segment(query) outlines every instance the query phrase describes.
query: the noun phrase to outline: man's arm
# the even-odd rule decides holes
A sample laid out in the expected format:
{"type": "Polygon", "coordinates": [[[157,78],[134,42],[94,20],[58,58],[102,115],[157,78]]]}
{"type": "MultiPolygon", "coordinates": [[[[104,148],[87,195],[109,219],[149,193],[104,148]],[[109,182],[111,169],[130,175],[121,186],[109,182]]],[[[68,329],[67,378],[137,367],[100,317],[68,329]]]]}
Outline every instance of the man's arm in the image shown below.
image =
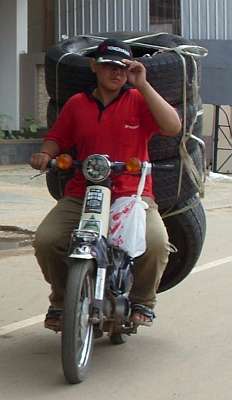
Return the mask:
{"type": "Polygon", "coordinates": [[[178,115],[174,108],[154,90],[152,86],[147,82],[139,89],[138,89],[143,96],[151,112],[161,129],[161,134],[169,136],[175,136],[180,132],[181,128],[181,123],[178,115]]]}
{"type": "Polygon", "coordinates": [[[58,144],[54,141],[48,140],[43,143],[43,144],[39,153],[34,153],[31,158],[30,163],[32,167],[32,168],[44,171],[46,170],[48,162],[60,152],[60,150],[58,144]]]}
{"type": "Polygon", "coordinates": [[[137,61],[132,61],[124,59],[123,61],[127,66],[127,71],[128,81],[133,84],[136,89],[142,94],[151,112],[161,129],[161,134],[169,136],[175,136],[180,132],[181,128],[181,123],[178,115],[174,108],[162,97],[156,91],[149,83],[146,79],[146,70],[143,64],[137,61]]]}

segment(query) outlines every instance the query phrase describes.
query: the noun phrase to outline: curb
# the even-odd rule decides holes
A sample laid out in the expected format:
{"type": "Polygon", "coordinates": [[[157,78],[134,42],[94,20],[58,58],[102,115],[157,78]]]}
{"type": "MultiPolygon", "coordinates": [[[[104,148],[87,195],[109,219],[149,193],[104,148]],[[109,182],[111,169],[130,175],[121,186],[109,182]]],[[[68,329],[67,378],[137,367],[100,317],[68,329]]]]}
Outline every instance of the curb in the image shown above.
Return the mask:
{"type": "Polygon", "coordinates": [[[3,251],[17,250],[21,248],[31,247],[34,239],[34,235],[36,233],[27,229],[23,229],[17,226],[7,226],[5,225],[1,226],[0,224],[0,247],[1,255],[3,251]]]}

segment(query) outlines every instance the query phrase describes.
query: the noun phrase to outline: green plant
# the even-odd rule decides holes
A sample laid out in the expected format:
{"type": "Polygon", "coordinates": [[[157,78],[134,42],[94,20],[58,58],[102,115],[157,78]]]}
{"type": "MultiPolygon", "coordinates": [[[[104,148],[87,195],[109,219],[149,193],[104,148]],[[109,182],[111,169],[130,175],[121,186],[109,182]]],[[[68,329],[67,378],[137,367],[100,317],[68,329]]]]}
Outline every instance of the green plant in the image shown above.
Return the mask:
{"type": "Polygon", "coordinates": [[[34,138],[36,135],[41,126],[40,125],[38,121],[31,116],[28,116],[24,118],[24,126],[21,130],[21,136],[25,137],[26,138],[34,138]]]}
{"type": "Polygon", "coordinates": [[[12,134],[12,130],[9,128],[9,124],[13,119],[12,117],[6,114],[0,113],[0,139],[5,139],[12,138],[15,136],[12,134]]]}

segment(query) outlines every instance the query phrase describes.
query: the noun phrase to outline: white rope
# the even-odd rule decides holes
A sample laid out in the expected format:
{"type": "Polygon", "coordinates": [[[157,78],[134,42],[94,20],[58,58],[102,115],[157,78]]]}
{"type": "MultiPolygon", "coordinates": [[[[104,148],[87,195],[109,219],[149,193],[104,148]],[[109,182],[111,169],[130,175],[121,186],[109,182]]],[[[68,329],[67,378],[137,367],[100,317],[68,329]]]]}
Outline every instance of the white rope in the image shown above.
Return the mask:
{"type": "Polygon", "coordinates": [[[142,166],[142,172],[138,186],[137,191],[137,195],[140,196],[142,195],[144,189],[146,177],[151,166],[151,164],[149,162],[145,161],[142,166]]]}
{"type": "Polygon", "coordinates": [[[198,82],[197,65],[195,59],[191,57],[193,65],[193,77],[192,81],[193,99],[193,104],[195,108],[195,114],[192,119],[190,127],[188,133],[186,124],[187,116],[187,77],[186,62],[185,58],[182,54],[181,49],[177,49],[177,53],[181,57],[183,65],[184,82],[183,87],[183,100],[184,110],[183,129],[183,133],[179,148],[180,158],[180,170],[177,195],[177,201],[179,199],[182,184],[183,172],[183,168],[185,167],[190,178],[197,188],[201,197],[205,196],[204,195],[204,185],[206,173],[205,150],[205,146],[203,141],[197,140],[200,145],[201,146],[203,163],[202,167],[203,169],[203,180],[186,148],[187,141],[191,138],[196,140],[196,136],[192,134],[193,128],[198,116],[196,104],[197,104],[198,94],[199,91],[198,82]]]}
{"type": "MultiPolygon", "coordinates": [[[[199,114],[196,106],[199,92],[198,81],[197,65],[194,57],[197,52],[199,57],[207,56],[207,50],[198,46],[192,46],[191,48],[196,51],[196,53],[190,52],[188,46],[178,46],[178,47],[171,49],[179,55],[182,61],[183,69],[183,100],[184,112],[182,126],[183,133],[179,147],[180,161],[180,167],[177,192],[176,203],[179,199],[182,185],[184,166],[188,174],[193,183],[197,188],[200,196],[204,197],[204,184],[206,177],[206,168],[205,145],[203,141],[192,134],[193,128],[199,114]],[[192,119],[188,133],[187,130],[187,76],[186,61],[183,54],[192,54],[191,58],[193,65],[193,77],[192,81],[193,97],[193,105],[195,108],[195,113],[192,119]],[[191,138],[197,140],[201,147],[203,163],[202,167],[203,169],[203,180],[186,148],[187,141],[191,138]]],[[[190,205],[178,210],[171,211],[174,206],[173,206],[162,215],[162,218],[166,218],[170,216],[182,213],[193,207],[193,205],[190,205]]]]}

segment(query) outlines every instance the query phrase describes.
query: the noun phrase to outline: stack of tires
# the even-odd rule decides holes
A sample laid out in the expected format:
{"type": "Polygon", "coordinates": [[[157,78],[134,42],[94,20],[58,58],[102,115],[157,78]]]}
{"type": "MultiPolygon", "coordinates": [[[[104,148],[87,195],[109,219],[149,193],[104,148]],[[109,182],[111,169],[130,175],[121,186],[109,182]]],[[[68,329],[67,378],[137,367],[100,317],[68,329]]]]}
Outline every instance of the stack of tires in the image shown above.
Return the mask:
{"type": "MultiPolygon", "coordinates": [[[[183,135],[183,130],[175,137],[154,136],[149,143],[149,152],[150,160],[155,162],[158,167],[167,164],[172,164],[176,167],[170,171],[161,168],[157,168],[154,172],[153,180],[155,197],[169,234],[170,242],[175,245],[178,251],[170,255],[169,262],[160,284],[159,292],[169,289],[184,279],[191,271],[198,259],[204,242],[206,227],[205,214],[198,193],[199,189],[185,168],[181,168],[182,164],[179,152],[179,148],[183,135]],[[180,170],[182,171],[181,186],[179,187],[180,170]]],[[[189,45],[193,43],[177,35],[165,34],[141,34],[118,32],[113,33],[101,34],[104,38],[113,36],[121,40],[129,40],[134,57],[144,64],[146,68],[148,81],[168,102],[174,106],[182,119],[186,118],[186,124],[187,132],[194,122],[192,133],[198,138],[202,139],[202,111],[201,98],[197,97],[193,83],[195,76],[195,66],[197,65],[198,86],[200,83],[200,64],[194,62],[192,56],[184,55],[187,75],[185,78],[182,57],[174,51],[162,51],[161,47],[174,48],[180,45],[189,45]],[[184,106],[183,93],[184,83],[186,87],[186,97],[187,101],[184,106]]],[[[46,88],[50,98],[47,111],[47,120],[49,128],[54,123],[65,102],[74,94],[83,91],[92,89],[96,86],[95,76],[90,69],[90,58],[93,54],[96,47],[100,42],[99,34],[95,36],[80,36],[69,39],[49,49],[46,54],[45,65],[46,88]]],[[[59,199],[62,195],[63,187],[71,175],[49,173],[47,177],[48,190],[54,198],[59,199]]],[[[190,138],[186,144],[187,150],[199,174],[203,175],[203,155],[197,140],[190,138]]]]}

